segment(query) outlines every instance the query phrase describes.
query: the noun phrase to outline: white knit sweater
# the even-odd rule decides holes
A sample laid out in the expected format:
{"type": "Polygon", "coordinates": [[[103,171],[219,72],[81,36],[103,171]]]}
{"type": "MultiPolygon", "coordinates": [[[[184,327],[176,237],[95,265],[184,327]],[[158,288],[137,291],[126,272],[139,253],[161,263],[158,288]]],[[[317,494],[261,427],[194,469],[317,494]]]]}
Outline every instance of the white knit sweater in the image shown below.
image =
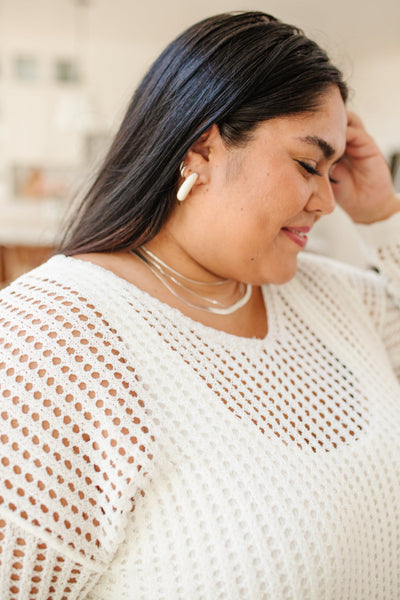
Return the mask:
{"type": "Polygon", "coordinates": [[[0,311],[0,499],[0,599],[183,600],[397,600],[400,596],[400,389],[395,374],[400,375],[400,218],[399,214],[388,221],[365,228],[379,245],[376,261],[387,277],[379,276],[310,255],[302,255],[297,276],[286,285],[264,287],[270,330],[264,340],[240,338],[199,324],[100,267],[60,255],[15,282],[1,294],[0,311]]]}

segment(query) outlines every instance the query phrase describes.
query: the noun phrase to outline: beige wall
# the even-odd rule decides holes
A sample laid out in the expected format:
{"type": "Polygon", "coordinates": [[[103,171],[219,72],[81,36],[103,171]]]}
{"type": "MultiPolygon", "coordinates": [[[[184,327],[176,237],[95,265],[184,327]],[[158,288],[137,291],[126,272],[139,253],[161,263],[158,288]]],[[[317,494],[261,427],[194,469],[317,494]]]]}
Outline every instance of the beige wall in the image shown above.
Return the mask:
{"type": "Polygon", "coordinates": [[[371,133],[375,136],[386,155],[396,150],[400,152],[400,49],[382,54],[378,53],[360,57],[354,61],[354,71],[350,81],[354,91],[354,97],[351,103],[361,115],[371,133]]]}

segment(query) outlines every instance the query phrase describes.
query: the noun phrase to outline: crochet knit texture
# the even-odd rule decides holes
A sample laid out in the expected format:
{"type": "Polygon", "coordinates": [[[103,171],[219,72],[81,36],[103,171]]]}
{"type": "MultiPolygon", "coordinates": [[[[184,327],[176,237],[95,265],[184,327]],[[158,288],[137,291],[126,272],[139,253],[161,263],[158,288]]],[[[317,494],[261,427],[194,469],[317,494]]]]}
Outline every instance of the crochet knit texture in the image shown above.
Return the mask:
{"type": "Polygon", "coordinates": [[[0,425],[0,600],[58,600],[62,599],[121,600],[307,600],[393,600],[400,597],[400,253],[400,215],[364,228],[377,248],[373,259],[383,273],[363,272],[321,257],[302,254],[297,276],[286,285],[264,287],[270,329],[265,339],[245,339],[201,325],[98,266],[59,255],[2,291],[0,305],[0,366],[1,388],[0,425]]]}

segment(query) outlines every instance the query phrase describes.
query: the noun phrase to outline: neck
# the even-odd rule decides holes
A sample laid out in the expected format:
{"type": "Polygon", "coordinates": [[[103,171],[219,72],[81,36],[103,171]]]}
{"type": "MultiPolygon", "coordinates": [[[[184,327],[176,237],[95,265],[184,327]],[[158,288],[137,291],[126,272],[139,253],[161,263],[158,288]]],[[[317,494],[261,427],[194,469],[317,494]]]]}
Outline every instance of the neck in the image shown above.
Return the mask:
{"type": "Polygon", "coordinates": [[[222,279],[211,281],[199,281],[188,277],[173,268],[144,246],[132,252],[149,268],[153,274],[168,290],[175,297],[189,307],[208,312],[221,315],[227,315],[237,311],[249,301],[252,291],[252,285],[228,279],[222,279]]]}

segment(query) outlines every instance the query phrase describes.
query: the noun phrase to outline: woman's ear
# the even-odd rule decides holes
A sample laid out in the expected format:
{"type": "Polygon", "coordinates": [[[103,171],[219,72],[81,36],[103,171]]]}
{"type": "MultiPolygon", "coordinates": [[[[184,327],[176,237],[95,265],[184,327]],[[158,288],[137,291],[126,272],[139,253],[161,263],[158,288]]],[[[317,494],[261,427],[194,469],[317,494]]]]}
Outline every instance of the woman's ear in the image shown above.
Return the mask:
{"type": "Polygon", "coordinates": [[[207,131],[202,134],[190,148],[181,164],[180,170],[181,174],[180,184],[177,193],[177,199],[181,202],[186,199],[191,192],[196,190],[200,186],[210,183],[214,164],[220,156],[220,151],[224,146],[217,124],[213,124],[207,131]]]}
{"type": "Polygon", "coordinates": [[[193,172],[198,172],[200,176],[201,167],[207,166],[204,163],[208,163],[220,145],[223,144],[218,125],[214,123],[208,130],[201,135],[191,147],[186,156],[183,162],[185,166],[189,168],[193,172]]]}

